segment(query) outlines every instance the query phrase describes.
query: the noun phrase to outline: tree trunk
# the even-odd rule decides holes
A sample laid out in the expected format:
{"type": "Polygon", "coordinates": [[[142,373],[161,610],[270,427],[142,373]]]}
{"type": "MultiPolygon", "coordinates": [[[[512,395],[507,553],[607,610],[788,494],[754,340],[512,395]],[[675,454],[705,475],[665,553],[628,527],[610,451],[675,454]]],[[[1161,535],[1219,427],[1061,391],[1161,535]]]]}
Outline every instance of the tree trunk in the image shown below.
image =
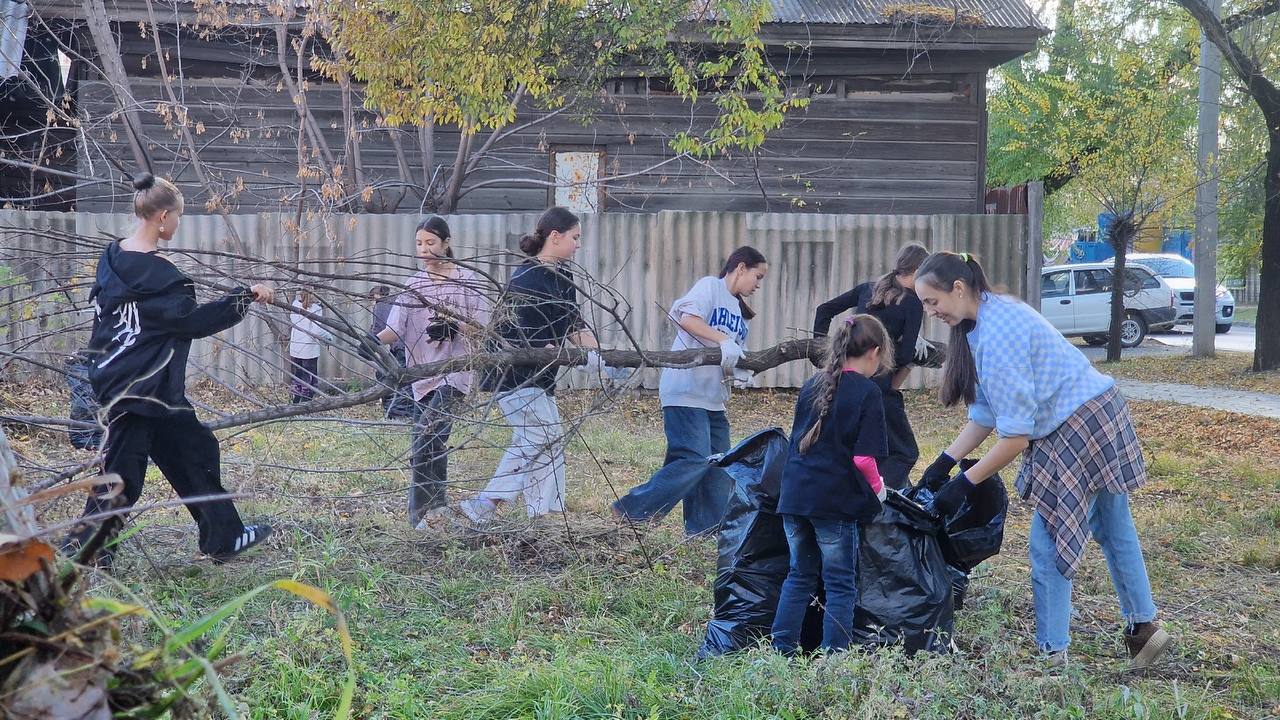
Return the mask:
{"type": "MultiPolygon", "coordinates": [[[[382,362],[380,367],[388,374],[383,384],[354,393],[322,398],[299,404],[264,408],[219,419],[206,424],[216,430],[357,406],[378,400],[391,394],[396,387],[412,380],[466,370],[478,371],[506,365],[540,366],[579,366],[585,363],[588,351],[581,349],[519,349],[463,356],[407,368],[382,362]]],[[[718,347],[676,351],[601,350],[599,354],[607,365],[614,368],[665,367],[687,368],[720,364],[720,351],[718,347]]],[[[807,338],[787,341],[759,352],[747,352],[736,367],[754,372],[761,372],[788,362],[804,359],[821,359],[825,344],[822,338],[807,338]]],[[[939,354],[945,355],[947,349],[944,343],[934,343],[939,354]]],[[[388,354],[386,360],[394,362],[388,354]]]]}
{"type": "Polygon", "coordinates": [[[1265,192],[1263,225],[1262,230],[1262,261],[1253,370],[1261,372],[1280,368],[1280,107],[1276,107],[1264,115],[1270,129],[1264,186],[1265,192]]]}
{"type": "MultiPolygon", "coordinates": [[[[291,75],[287,54],[289,46],[287,20],[292,18],[292,10],[287,15],[280,18],[275,29],[277,45],[277,64],[281,72],[281,81],[289,93],[300,121],[300,133],[304,127],[311,138],[313,148],[317,149],[327,165],[326,171],[331,173],[335,164],[333,155],[320,127],[309,109],[305,93],[302,88],[302,82],[305,65],[305,50],[308,40],[306,35],[299,38],[297,64],[298,81],[291,75]]],[[[300,172],[306,169],[300,166],[300,172]]]]}
{"type": "Polygon", "coordinates": [[[98,54],[103,74],[116,97],[122,121],[138,171],[151,171],[150,162],[141,133],[141,123],[137,115],[137,104],[132,92],[131,85],[110,25],[109,17],[102,0],[84,0],[83,6],[89,31],[98,54]]]}
{"type": "Polygon", "coordinates": [[[350,185],[345,194],[352,199],[345,207],[352,210],[358,207],[367,213],[374,211],[374,195],[364,196],[365,182],[363,164],[353,103],[353,92],[350,76],[339,64],[338,81],[341,92],[341,100],[344,129],[344,142],[346,154],[347,180],[350,185]]]}
{"type": "Polygon", "coordinates": [[[445,196],[441,203],[441,209],[445,214],[456,212],[456,207],[460,197],[462,185],[466,175],[466,167],[475,133],[464,133],[459,140],[459,145],[455,159],[454,167],[445,196]]]}
{"type": "Polygon", "coordinates": [[[399,128],[387,125],[385,129],[395,151],[399,176],[402,186],[392,197],[390,192],[385,193],[377,192],[378,202],[376,212],[385,213],[395,213],[406,196],[413,181],[404,147],[400,137],[399,128]]]}
{"type": "Polygon", "coordinates": [[[424,120],[423,125],[419,127],[419,142],[423,172],[423,193],[422,204],[424,208],[434,212],[438,208],[438,203],[434,201],[434,196],[437,177],[436,172],[434,132],[434,115],[429,115],[424,120]]]}
{"type": "Polygon", "coordinates": [[[1121,327],[1127,313],[1124,304],[1124,272],[1129,244],[1133,234],[1132,219],[1118,216],[1114,222],[1111,244],[1115,253],[1115,258],[1112,271],[1111,310],[1110,328],[1106,362],[1120,361],[1122,352],[1121,337],[1121,327]]]}

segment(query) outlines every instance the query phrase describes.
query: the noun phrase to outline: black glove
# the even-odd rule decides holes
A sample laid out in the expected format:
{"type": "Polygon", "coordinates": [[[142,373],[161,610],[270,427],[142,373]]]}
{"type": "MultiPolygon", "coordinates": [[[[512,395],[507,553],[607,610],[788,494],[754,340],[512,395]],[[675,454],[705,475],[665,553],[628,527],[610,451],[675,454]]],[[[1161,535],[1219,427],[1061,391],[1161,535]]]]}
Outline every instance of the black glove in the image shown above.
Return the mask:
{"type": "Polygon", "coordinates": [[[936,493],[948,480],[951,472],[957,465],[957,461],[949,456],[946,452],[942,452],[938,457],[925,471],[918,484],[936,493]]]}
{"type": "Polygon", "coordinates": [[[966,474],[962,471],[943,485],[934,496],[933,509],[938,515],[944,518],[951,516],[963,505],[969,494],[973,492],[976,486],[968,479],[966,474]]]}
{"type": "Polygon", "coordinates": [[[459,335],[459,327],[455,322],[448,320],[438,320],[426,326],[425,333],[430,340],[439,342],[453,339],[459,335]]]}
{"type": "Polygon", "coordinates": [[[360,339],[357,345],[357,353],[362,360],[371,361],[375,361],[377,357],[377,348],[382,342],[372,333],[367,332],[360,339]]]}

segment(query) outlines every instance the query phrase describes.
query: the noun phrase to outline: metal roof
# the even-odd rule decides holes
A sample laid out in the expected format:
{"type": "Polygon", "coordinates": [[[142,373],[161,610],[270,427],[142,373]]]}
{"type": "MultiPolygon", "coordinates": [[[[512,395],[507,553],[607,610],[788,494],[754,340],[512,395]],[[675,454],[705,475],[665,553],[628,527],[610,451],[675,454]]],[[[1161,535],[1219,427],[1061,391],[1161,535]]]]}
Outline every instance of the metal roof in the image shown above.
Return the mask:
{"type": "Polygon", "coordinates": [[[782,24],[883,25],[892,24],[894,15],[928,18],[936,11],[960,12],[962,20],[966,14],[982,19],[980,23],[968,23],[961,26],[1037,30],[1044,29],[1035,14],[1023,0],[929,0],[913,2],[909,0],[771,0],[773,7],[773,22],[782,24]]]}
{"type": "MultiPolygon", "coordinates": [[[[770,0],[772,7],[771,25],[879,26],[909,25],[916,24],[944,30],[958,12],[961,21],[956,23],[957,29],[994,29],[1048,32],[1024,0],[770,0]]],[[[266,8],[280,3],[302,12],[315,6],[315,0],[210,0],[215,4],[221,4],[235,9],[266,8]]],[[[50,16],[76,16],[80,10],[80,0],[42,0],[50,16]]],[[[689,19],[696,21],[712,18],[715,14],[710,0],[691,0],[689,19]]],[[[126,9],[147,8],[143,0],[107,0],[107,11],[115,15],[126,9]]],[[[196,5],[201,0],[152,0],[157,10],[196,5]]]]}

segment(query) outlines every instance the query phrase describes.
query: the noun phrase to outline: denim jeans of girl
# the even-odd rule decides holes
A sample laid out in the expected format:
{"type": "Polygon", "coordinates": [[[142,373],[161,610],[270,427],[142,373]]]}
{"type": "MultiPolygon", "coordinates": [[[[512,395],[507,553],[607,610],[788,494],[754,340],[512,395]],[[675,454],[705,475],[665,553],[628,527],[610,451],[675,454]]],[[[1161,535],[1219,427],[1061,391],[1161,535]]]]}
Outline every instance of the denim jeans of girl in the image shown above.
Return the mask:
{"type": "MultiPolygon", "coordinates": [[[[1091,534],[1101,547],[1107,563],[1123,617],[1128,624],[1151,622],[1157,614],[1141,548],[1126,494],[1115,494],[1103,491],[1094,496],[1088,515],[1088,522],[1091,534]]],[[[1041,652],[1055,652],[1066,649],[1069,645],[1072,581],[1064,577],[1057,568],[1054,542],[1041,515],[1037,511],[1033,516],[1029,542],[1030,563],[1036,619],[1036,640],[1041,652]]]]}
{"type": "Polygon", "coordinates": [[[831,651],[846,650],[850,644],[857,594],[858,527],[856,523],[848,520],[803,517],[794,515],[784,515],[783,520],[790,553],[790,570],[781,590],[772,631],[772,645],[783,654],[794,654],[799,648],[804,619],[817,591],[820,578],[825,589],[825,609],[821,649],[831,651]]]}

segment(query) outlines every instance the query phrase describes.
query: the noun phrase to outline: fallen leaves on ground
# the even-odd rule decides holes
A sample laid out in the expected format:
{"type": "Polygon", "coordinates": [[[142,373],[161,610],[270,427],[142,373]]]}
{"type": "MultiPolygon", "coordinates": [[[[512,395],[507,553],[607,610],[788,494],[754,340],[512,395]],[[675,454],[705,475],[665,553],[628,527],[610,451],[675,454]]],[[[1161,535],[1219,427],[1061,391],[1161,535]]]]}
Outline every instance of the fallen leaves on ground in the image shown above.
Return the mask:
{"type": "Polygon", "coordinates": [[[1223,411],[1162,402],[1131,401],[1138,437],[1147,442],[1158,442],[1167,446],[1196,447],[1202,449],[1210,447],[1233,454],[1247,452],[1250,456],[1280,463],[1280,420],[1243,415],[1223,411]]]}
{"type": "Polygon", "coordinates": [[[1116,377],[1159,383],[1173,383],[1193,385],[1203,387],[1220,387],[1257,392],[1280,394],[1280,371],[1271,371],[1259,373],[1252,371],[1253,353],[1219,352],[1215,358],[1194,358],[1188,355],[1158,356],[1149,356],[1127,359],[1114,363],[1097,363],[1100,371],[1116,377]]]}

